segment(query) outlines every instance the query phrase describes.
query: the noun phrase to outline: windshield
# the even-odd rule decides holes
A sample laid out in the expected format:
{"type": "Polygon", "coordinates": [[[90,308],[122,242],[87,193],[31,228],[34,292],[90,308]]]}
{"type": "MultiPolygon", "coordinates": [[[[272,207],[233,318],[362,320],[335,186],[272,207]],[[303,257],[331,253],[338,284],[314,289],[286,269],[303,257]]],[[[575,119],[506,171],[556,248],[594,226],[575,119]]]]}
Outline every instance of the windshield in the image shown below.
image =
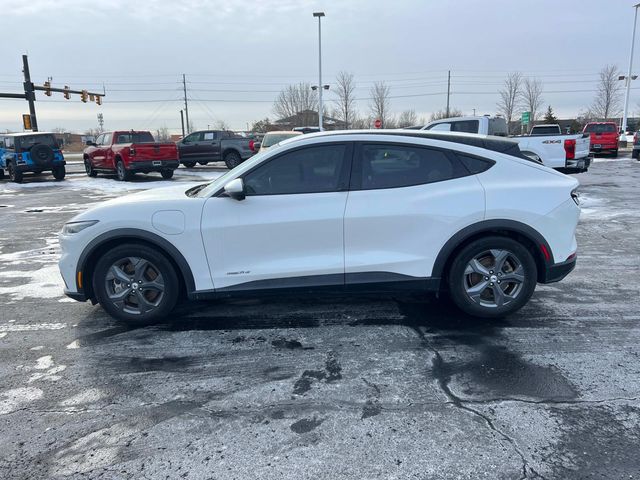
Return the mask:
{"type": "Polygon", "coordinates": [[[262,143],[262,147],[270,147],[278,143],[283,140],[296,136],[300,135],[300,133],[294,132],[283,132],[279,133],[267,133],[264,137],[262,143]]]}
{"type": "Polygon", "coordinates": [[[592,133],[617,133],[617,127],[612,124],[592,124],[585,127],[585,132],[592,133]]]}
{"type": "Polygon", "coordinates": [[[261,162],[264,157],[278,151],[281,147],[280,144],[267,151],[260,152],[254,155],[249,159],[242,163],[237,167],[229,171],[220,177],[210,183],[204,188],[198,191],[195,196],[198,197],[206,197],[210,196],[218,190],[231,179],[238,177],[248,170],[254,167],[257,163],[261,162]]]}
{"type": "Polygon", "coordinates": [[[15,142],[16,146],[24,150],[30,149],[37,144],[47,145],[52,148],[56,149],[59,148],[56,140],[53,135],[28,135],[24,136],[20,136],[15,138],[15,142]]]}
{"type": "Polygon", "coordinates": [[[114,144],[140,143],[155,143],[154,139],[150,132],[129,132],[127,133],[118,133],[114,144]]]}

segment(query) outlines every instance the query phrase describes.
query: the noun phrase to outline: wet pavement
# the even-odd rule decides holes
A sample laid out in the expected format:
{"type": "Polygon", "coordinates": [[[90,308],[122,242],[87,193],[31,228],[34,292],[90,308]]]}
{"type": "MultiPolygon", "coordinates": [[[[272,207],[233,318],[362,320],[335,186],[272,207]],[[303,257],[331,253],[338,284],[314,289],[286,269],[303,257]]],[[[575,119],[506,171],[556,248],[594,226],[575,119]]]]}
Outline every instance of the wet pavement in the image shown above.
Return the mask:
{"type": "MultiPolygon", "coordinates": [[[[90,204],[124,193],[124,189],[153,188],[167,183],[151,175],[126,186],[111,179],[90,180],[74,172],[62,184],[43,177],[22,186],[0,184],[0,479],[73,478],[316,479],[320,478],[513,479],[521,478],[604,479],[640,478],[640,255],[637,248],[640,235],[640,162],[623,159],[600,159],[580,179],[583,211],[578,233],[579,257],[577,269],[561,283],[538,287],[530,303],[517,314],[500,321],[479,321],[460,314],[443,301],[363,297],[203,303],[182,306],[168,322],[144,328],[130,328],[113,321],[99,307],[65,300],[56,268],[58,246],[55,234],[66,220],[90,204]]],[[[196,181],[219,174],[216,168],[179,170],[175,181],[196,181]]]]}

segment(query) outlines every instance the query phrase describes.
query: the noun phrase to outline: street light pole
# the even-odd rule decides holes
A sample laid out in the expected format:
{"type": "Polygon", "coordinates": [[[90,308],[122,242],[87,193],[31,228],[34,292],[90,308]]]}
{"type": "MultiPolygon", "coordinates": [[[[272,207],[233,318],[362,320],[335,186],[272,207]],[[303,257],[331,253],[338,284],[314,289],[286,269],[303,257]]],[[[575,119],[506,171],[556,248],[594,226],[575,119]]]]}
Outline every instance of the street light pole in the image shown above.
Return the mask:
{"type": "Polygon", "coordinates": [[[319,107],[318,111],[319,119],[319,130],[323,132],[323,95],[322,72],[322,66],[321,33],[321,18],[325,16],[324,12],[314,12],[313,16],[318,18],[319,49],[319,80],[318,84],[319,98],[319,107]]]}
{"type": "Polygon", "coordinates": [[[626,79],[626,84],[624,106],[623,119],[622,130],[624,134],[627,129],[628,101],[629,102],[633,58],[635,38],[637,18],[638,12],[638,7],[640,7],[640,3],[633,6],[635,10],[630,52],[629,61],[628,73],[626,79]]]}

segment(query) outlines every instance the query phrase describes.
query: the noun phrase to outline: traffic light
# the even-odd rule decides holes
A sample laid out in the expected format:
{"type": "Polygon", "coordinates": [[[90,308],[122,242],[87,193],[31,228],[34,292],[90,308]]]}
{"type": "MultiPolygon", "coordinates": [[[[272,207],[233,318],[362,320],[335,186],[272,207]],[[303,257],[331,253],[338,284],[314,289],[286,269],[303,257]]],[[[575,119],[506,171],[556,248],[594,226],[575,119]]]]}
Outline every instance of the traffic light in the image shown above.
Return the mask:
{"type": "Polygon", "coordinates": [[[45,83],[44,81],[45,92],[44,92],[46,96],[51,96],[52,94],[50,88],[51,88],[51,84],[50,81],[46,81],[45,83]]]}
{"type": "Polygon", "coordinates": [[[81,93],[81,101],[84,103],[86,103],[88,99],[88,94],[87,90],[82,90],[81,93]]]}
{"type": "Polygon", "coordinates": [[[66,86],[65,84],[64,91],[64,98],[68,100],[70,97],[69,86],[66,86]]]}
{"type": "Polygon", "coordinates": [[[89,100],[90,102],[94,102],[95,99],[95,95],[93,94],[89,94],[89,100]]]}
{"type": "Polygon", "coordinates": [[[96,100],[95,100],[97,105],[101,105],[102,103],[102,97],[100,95],[96,95],[96,100]]]}

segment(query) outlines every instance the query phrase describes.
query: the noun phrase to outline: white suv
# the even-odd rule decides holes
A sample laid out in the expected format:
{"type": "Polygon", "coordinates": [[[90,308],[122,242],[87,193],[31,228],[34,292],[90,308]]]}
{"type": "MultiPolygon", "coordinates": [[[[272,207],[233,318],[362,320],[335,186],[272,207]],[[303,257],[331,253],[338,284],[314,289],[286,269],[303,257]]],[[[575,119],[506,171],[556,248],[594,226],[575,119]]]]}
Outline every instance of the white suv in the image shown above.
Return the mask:
{"type": "Polygon", "coordinates": [[[529,300],[537,284],[561,280],[575,267],[576,255],[575,231],[578,221],[577,180],[523,158],[513,140],[475,135],[383,130],[310,134],[287,140],[254,157],[209,184],[180,186],[147,191],[108,201],[81,214],[65,225],[61,234],[62,256],[59,264],[68,296],[77,300],[98,302],[114,317],[131,322],[144,322],[168,315],[180,298],[205,299],[243,294],[304,293],[323,290],[383,292],[448,292],[459,308],[472,315],[497,318],[516,311],[529,300]]]}

